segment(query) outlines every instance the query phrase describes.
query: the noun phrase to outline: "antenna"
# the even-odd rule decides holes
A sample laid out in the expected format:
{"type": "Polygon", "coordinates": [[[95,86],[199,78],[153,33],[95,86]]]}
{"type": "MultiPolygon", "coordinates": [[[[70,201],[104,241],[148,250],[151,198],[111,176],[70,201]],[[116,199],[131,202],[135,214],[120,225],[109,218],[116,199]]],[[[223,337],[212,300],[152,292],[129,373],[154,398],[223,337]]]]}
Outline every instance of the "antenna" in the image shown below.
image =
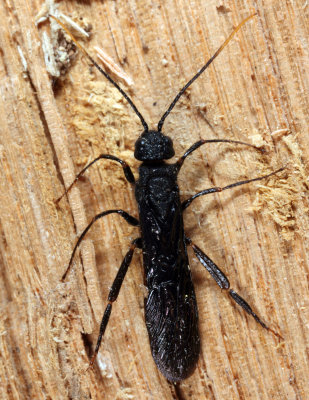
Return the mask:
{"type": "Polygon", "coordinates": [[[198,73],[191,78],[187,83],[179,92],[176,96],[173,101],[168,108],[161,118],[158,124],[158,131],[161,132],[162,128],[163,125],[166,118],[170,113],[179,99],[190,85],[203,73],[214,60],[221,52],[224,48],[230,41],[237,32],[246,22],[252,18],[256,15],[256,13],[252,15],[243,20],[233,31],[225,41],[214,54],[207,62],[198,72],[198,73]]]}
{"type": "Polygon", "coordinates": [[[88,53],[84,48],[77,40],[73,35],[60,20],[56,17],[52,15],[49,16],[56,21],[64,30],[70,37],[75,44],[82,52],[93,64],[105,77],[109,82],[113,84],[116,89],[120,92],[130,105],[136,114],[139,118],[146,132],[149,130],[148,125],[143,117],[131,99],[117,83],[112,79],[108,73],[104,71],[88,53]]]}

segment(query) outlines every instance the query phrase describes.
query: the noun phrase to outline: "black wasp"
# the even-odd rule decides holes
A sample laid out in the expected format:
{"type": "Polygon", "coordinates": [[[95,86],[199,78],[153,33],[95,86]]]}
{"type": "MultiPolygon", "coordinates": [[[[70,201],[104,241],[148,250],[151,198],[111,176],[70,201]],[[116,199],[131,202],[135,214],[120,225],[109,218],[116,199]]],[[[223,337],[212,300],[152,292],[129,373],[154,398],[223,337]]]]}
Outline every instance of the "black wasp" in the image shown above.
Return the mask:
{"type": "Polygon", "coordinates": [[[213,261],[185,235],[183,223],[183,212],[197,197],[217,192],[266,178],[284,169],[283,168],[264,176],[234,183],[224,187],[215,187],[201,191],[181,203],[177,181],[177,176],[187,156],[206,143],[230,143],[250,146],[259,150],[255,146],[235,140],[220,139],[200,140],[193,144],[173,165],[164,162],[175,155],[172,139],[162,133],[164,121],[185,91],[205,70],[225,47],[235,34],[254,15],[251,15],[240,23],[215,53],[191,80],[181,89],[160,120],[156,130],[149,130],[148,125],[130,98],[119,86],[88,54],[59,20],[53,17],[66,31],[75,43],[95,66],[118,90],[128,102],[141,121],[144,130],[135,143],[135,158],[142,162],[139,168],[139,179],[136,181],[130,168],[126,162],[112,155],[102,154],[86,166],[77,176],[65,193],[69,191],[74,183],[81,177],[88,168],[100,159],[106,159],[118,162],[122,167],[127,181],[134,186],[139,213],[139,220],[122,210],[117,209],[105,211],[95,216],[80,236],[75,246],[67,269],[62,278],[64,281],[71,266],[76,250],[95,221],[109,214],[116,213],[125,219],[129,224],[140,227],[141,237],[134,240],[121,265],[108,295],[108,303],[100,327],[100,331],[95,350],[90,364],[92,365],[98,352],[111,313],[112,303],[116,300],[136,247],[142,249],[148,295],[145,304],[145,317],[153,358],[159,369],[169,381],[176,382],[187,378],[194,370],[199,357],[200,345],[198,326],[198,312],[187,252],[187,246],[191,246],[196,256],[222,290],[226,289],[233,300],[238,304],[263,327],[280,338],[280,335],[265,325],[253,311],[246,301],[230,288],[229,280],[213,261]]]}

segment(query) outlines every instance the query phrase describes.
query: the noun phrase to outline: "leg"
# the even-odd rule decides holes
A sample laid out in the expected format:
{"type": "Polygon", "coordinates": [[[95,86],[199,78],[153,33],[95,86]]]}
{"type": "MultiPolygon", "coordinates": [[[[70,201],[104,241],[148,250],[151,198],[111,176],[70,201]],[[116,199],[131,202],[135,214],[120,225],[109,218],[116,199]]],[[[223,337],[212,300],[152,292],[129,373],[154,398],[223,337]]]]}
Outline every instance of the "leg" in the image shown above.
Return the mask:
{"type": "Polygon", "coordinates": [[[180,171],[180,169],[184,161],[187,157],[189,155],[194,151],[204,144],[209,143],[226,143],[239,144],[251,147],[259,151],[265,151],[261,148],[259,148],[251,144],[239,141],[232,140],[226,139],[215,139],[203,140],[203,139],[193,144],[176,163],[180,171]]]}
{"type": "MultiPolygon", "coordinates": [[[[192,247],[195,254],[201,263],[207,270],[214,279],[220,288],[227,290],[231,287],[228,279],[225,275],[213,262],[205,253],[188,238],[186,238],[186,243],[192,247]]],[[[254,313],[252,309],[247,302],[232,289],[230,289],[229,294],[234,301],[244,309],[246,313],[252,316],[262,327],[270,332],[280,339],[283,339],[280,334],[279,334],[270,328],[254,313]]]]}
{"type": "Polygon", "coordinates": [[[190,198],[186,200],[182,203],[182,208],[183,210],[187,208],[192,202],[192,201],[198,197],[211,193],[220,192],[224,190],[243,185],[252,182],[260,180],[265,179],[285,169],[285,167],[283,167],[269,174],[265,175],[255,178],[247,180],[237,182],[224,187],[216,187],[204,190],[197,193],[190,198]]]}
{"type": "Polygon", "coordinates": [[[76,251],[86,234],[94,223],[94,222],[103,217],[110,214],[114,213],[118,214],[124,218],[128,223],[134,226],[138,226],[139,225],[139,221],[124,211],[122,210],[107,210],[95,216],[89,224],[84,230],[78,239],[73,250],[68,266],[64,274],[63,275],[61,280],[64,281],[70,269],[76,251]]]}
{"type": "Polygon", "coordinates": [[[108,323],[111,312],[112,307],[112,303],[117,299],[121,286],[127,271],[132,259],[133,254],[136,247],[141,248],[141,239],[139,238],[132,242],[129,250],[125,256],[119,269],[115,279],[109,292],[108,299],[108,304],[106,308],[100,325],[100,329],[95,350],[93,355],[91,359],[89,367],[91,367],[93,364],[97,355],[106,327],[108,323]]]}
{"type": "Polygon", "coordinates": [[[135,179],[131,169],[126,162],[114,156],[105,154],[102,154],[96,158],[91,162],[83,168],[70,185],[65,191],[56,201],[57,204],[71,189],[75,183],[76,183],[89,167],[99,160],[102,159],[107,159],[119,162],[121,165],[123,169],[126,178],[128,182],[133,184],[135,183],[135,179]]]}

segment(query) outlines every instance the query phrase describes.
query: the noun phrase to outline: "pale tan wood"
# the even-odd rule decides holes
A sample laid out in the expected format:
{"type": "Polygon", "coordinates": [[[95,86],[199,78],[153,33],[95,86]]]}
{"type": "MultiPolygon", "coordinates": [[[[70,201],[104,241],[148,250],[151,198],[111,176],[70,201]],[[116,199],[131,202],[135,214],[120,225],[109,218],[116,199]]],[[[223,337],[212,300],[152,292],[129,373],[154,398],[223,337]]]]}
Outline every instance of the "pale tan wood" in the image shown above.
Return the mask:
{"type": "Polygon", "coordinates": [[[62,85],[53,92],[43,59],[42,32],[49,29],[49,22],[36,27],[34,21],[44,2],[36,0],[6,0],[0,4],[1,176],[1,264],[0,399],[124,399],[174,399],[181,393],[184,399],[308,399],[308,316],[308,140],[308,7],[306,1],[191,1],[187,0],[78,2],[62,1],[57,4],[64,14],[92,22],[92,40],[84,44],[90,52],[94,44],[102,47],[134,81],[129,93],[139,109],[153,128],[182,85],[190,79],[242,19],[256,11],[258,15],[246,24],[215,62],[189,90],[166,121],[164,131],[174,139],[176,154],[180,155],[198,138],[222,137],[265,144],[269,152],[262,156],[251,150],[234,146],[210,145],[199,150],[186,160],[178,181],[184,198],[202,189],[260,175],[286,164],[288,172],[264,182],[198,200],[185,213],[186,232],[228,275],[232,285],[285,340],[281,344],[235,306],[210,278],[190,252],[192,271],[198,299],[202,350],[196,372],[179,386],[178,395],[159,373],[151,357],[143,315],[144,289],[141,254],[135,256],[112,314],[95,369],[87,372],[89,343],[94,345],[109,288],[131,240],[139,233],[117,217],[107,217],[95,226],[82,248],[83,266],[78,257],[65,283],[60,282],[78,234],[98,211],[118,207],[137,215],[133,191],[125,181],[120,166],[104,161],[92,168],[84,179],[57,208],[54,201],[87,161],[102,153],[110,153],[127,160],[137,173],[138,164],[131,153],[142,126],[128,105],[102,77],[92,71],[84,57],[78,56],[62,85]],[[21,49],[29,65],[24,72],[17,46],[21,49]]]}

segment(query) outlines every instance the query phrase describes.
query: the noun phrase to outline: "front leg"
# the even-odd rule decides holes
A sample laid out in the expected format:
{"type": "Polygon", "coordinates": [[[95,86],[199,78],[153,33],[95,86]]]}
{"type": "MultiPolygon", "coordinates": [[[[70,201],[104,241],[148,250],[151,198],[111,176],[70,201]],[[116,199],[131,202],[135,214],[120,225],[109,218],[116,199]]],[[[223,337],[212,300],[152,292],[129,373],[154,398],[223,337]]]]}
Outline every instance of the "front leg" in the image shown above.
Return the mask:
{"type": "Polygon", "coordinates": [[[188,155],[189,155],[203,145],[207,143],[224,143],[239,144],[251,147],[261,152],[262,151],[263,152],[264,150],[255,146],[251,144],[240,141],[231,140],[227,139],[211,139],[207,140],[201,139],[195,143],[185,152],[183,156],[179,158],[176,164],[178,166],[178,170],[181,170],[180,169],[188,155]]]}
{"type": "Polygon", "coordinates": [[[130,167],[126,162],[112,155],[104,154],[102,154],[96,158],[83,168],[75,178],[68,188],[65,191],[56,201],[56,203],[60,203],[59,202],[71,189],[76,182],[81,178],[88,168],[94,164],[96,162],[102,159],[107,159],[115,161],[121,164],[122,168],[123,168],[124,174],[128,182],[134,185],[135,183],[135,179],[130,167]]]}

